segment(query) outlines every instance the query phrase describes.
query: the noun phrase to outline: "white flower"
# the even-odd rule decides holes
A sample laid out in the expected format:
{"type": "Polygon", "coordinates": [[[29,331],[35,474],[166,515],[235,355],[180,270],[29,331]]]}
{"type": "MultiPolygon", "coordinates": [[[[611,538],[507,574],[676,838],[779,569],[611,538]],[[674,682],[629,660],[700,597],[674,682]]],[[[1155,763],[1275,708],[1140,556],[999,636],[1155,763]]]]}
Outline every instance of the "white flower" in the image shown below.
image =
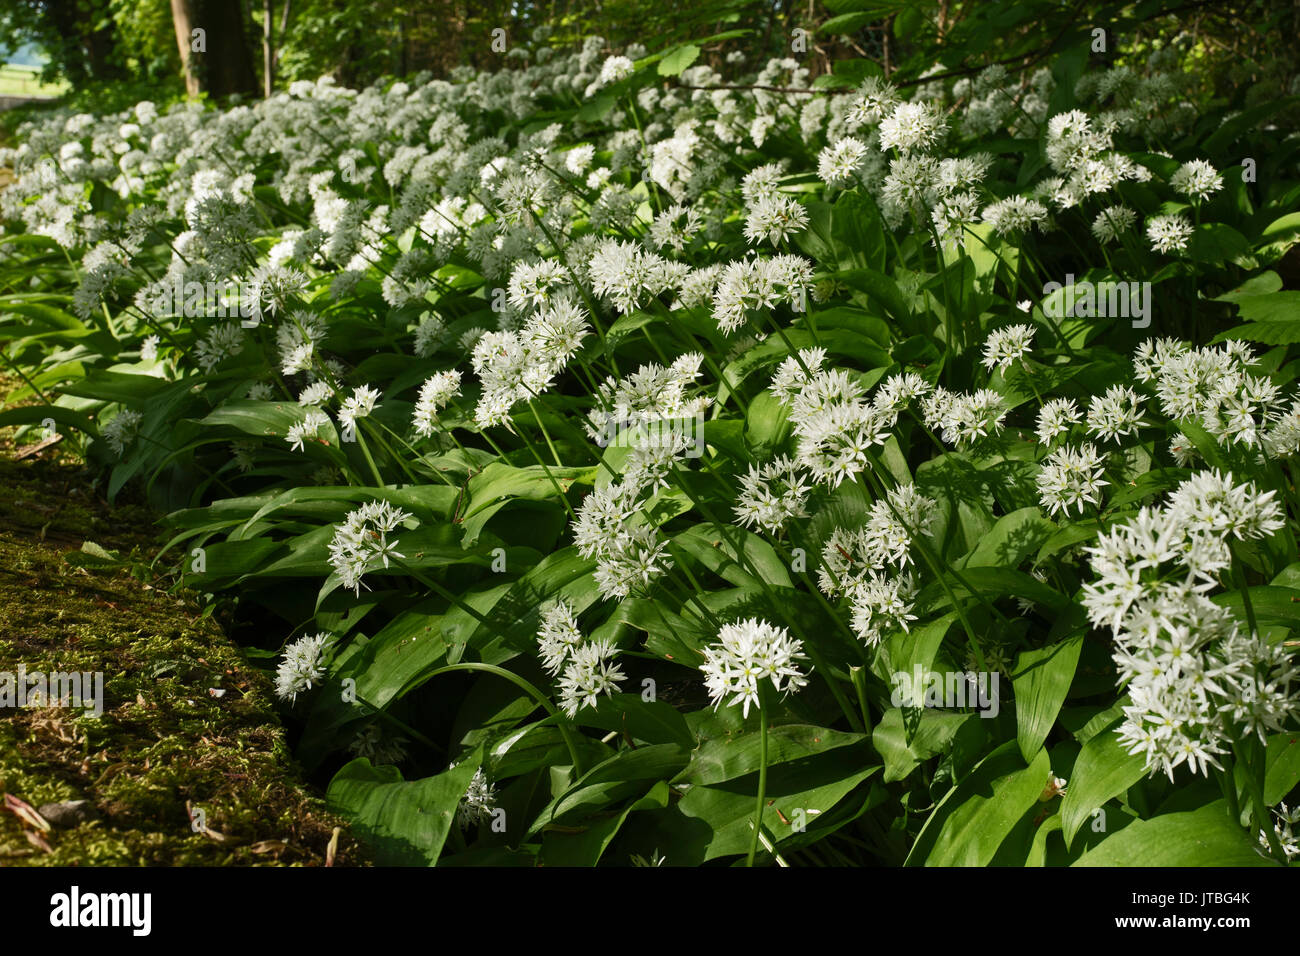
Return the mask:
{"type": "Polygon", "coordinates": [[[294,451],[303,451],[305,438],[318,438],[320,428],[329,423],[329,417],[316,408],[309,408],[302,420],[289,427],[286,435],[286,440],[294,451]]]}
{"type": "Polygon", "coordinates": [[[1036,433],[1041,443],[1050,446],[1055,437],[1069,431],[1071,426],[1081,421],[1081,417],[1074,400],[1066,398],[1048,400],[1042,407],[1038,419],[1036,433]]]}
{"type": "Polygon", "coordinates": [[[1104,471],[1103,457],[1092,444],[1086,444],[1076,449],[1064,446],[1052,452],[1044,463],[1036,481],[1042,505],[1053,515],[1062,510],[1068,515],[1071,508],[1076,506],[1082,516],[1085,504],[1099,505],[1101,487],[1109,483],[1101,478],[1104,471]]]}
{"type": "Polygon", "coordinates": [[[355,388],[352,395],[345,399],[338,415],[340,422],[347,428],[354,428],[357,420],[369,416],[381,394],[378,390],[363,385],[355,388]]]}
{"type": "Polygon", "coordinates": [[[705,683],[716,708],[729,696],[728,705],[743,704],[742,715],[747,718],[750,704],[760,704],[759,683],[769,679],[775,692],[783,695],[806,686],[807,680],[798,665],[805,659],[800,641],[790,637],[785,629],[754,618],[726,625],[721,628],[716,643],[703,649],[705,660],[700,669],[705,676],[705,683]]]}
{"type": "Polygon", "coordinates": [[[1185,250],[1193,231],[1192,224],[1180,215],[1165,215],[1149,218],[1146,227],[1146,234],[1153,251],[1163,253],[1185,250]]]}
{"type": "Polygon", "coordinates": [[[620,667],[612,662],[618,651],[608,640],[585,642],[571,652],[568,663],[559,682],[560,706],[571,719],[583,708],[587,706],[596,707],[601,695],[609,696],[613,694],[625,677],[620,667]]]}
{"type": "Polygon", "coordinates": [[[1029,353],[1035,332],[1034,327],[1027,325],[1014,325],[996,330],[989,335],[984,350],[983,364],[991,371],[996,366],[1004,370],[1008,368],[1018,359],[1029,353]]]}
{"type": "Polygon", "coordinates": [[[1171,178],[1170,185],[1177,191],[1199,201],[1203,201],[1223,187],[1223,179],[1211,164],[1203,160],[1192,160],[1181,165],[1171,178]]]}
{"type": "Polygon", "coordinates": [[[495,787],[490,783],[484,770],[480,767],[476,771],[457,807],[456,822],[463,831],[471,826],[491,819],[497,807],[495,787]]]}
{"type": "Polygon", "coordinates": [[[869,647],[875,647],[887,633],[895,629],[910,631],[909,623],[917,619],[912,612],[914,598],[917,592],[914,580],[906,574],[890,578],[873,569],[867,575],[853,579],[847,590],[850,602],[852,628],[857,636],[869,647]]]}
{"type": "Polygon", "coordinates": [[[1098,214],[1091,227],[1091,231],[1096,239],[1103,244],[1114,243],[1131,228],[1136,219],[1136,213],[1126,206],[1116,205],[1104,209],[1098,214]]]}
{"type": "Polygon", "coordinates": [[[130,409],[122,409],[116,416],[101,428],[100,435],[109,445],[116,456],[120,457],[127,446],[135,440],[138,428],[142,421],[142,414],[130,409]]]}
{"type": "Polygon", "coordinates": [[[588,144],[584,144],[568,151],[565,155],[565,165],[568,171],[576,175],[581,175],[590,165],[595,153],[595,146],[588,144]]]}
{"type": "Polygon", "coordinates": [[[302,637],[285,648],[282,661],[277,670],[275,691],[280,699],[294,702],[298,694],[310,688],[324,676],[323,651],[331,636],[327,633],[319,633],[311,637],[302,637]]]}
{"type": "Polygon", "coordinates": [[[1143,419],[1142,399],[1129,387],[1116,385],[1109,388],[1103,396],[1094,396],[1089,405],[1087,413],[1087,426],[1089,431],[1103,441],[1117,440],[1122,436],[1133,435],[1138,428],[1147,424],[1143,419]]]}
{"type": "Polygon", "coordinates": [[[653,220],[649,232],[650,241],[657,247],[662,249],[670,246],[679,254],[702,227],[703,223],[699,213],[693,208],[679,204],[675,204],[665,209],[653,220]]]}
{"type": "Polygon", "coordinates": [[[630,58],[620,55],[615,55],[607,58],[603,64],[597,82],[599,86],[604,86],[630,76],[634,69],[634,63],[630,58]]]}
{"type": "Polygon", "coordinates": [[[537,640],[544,669],[553,676],[559,673],[572,653],[583,642],[583,635],[579,629],[571,606],[567,600],[560,598],[550,603],[542,613],[542,624],[537,636],[537,640]]]}
{"type": "Polygon", "coordinates": [[[396,541],[389,542],[387,535],[412,517],[408,513],[391,505],[385,501],[372,501],[355,509],[337,526],[329,547],[329,562],[342,581],[343,585],[359,593],[362,576],[380,563],[387,569],[390,558],[402,558],[406,556],[395,550],[396,541]]]}
{"type": "Polygon", "coordinates": [[[1020,196],[1012,196],[987,206],[983,212],[983,220],[990,225],[999,236],[1023,232],[1036,225],[1040,227],[1046,221],[1048,211],[1040,202],[1020,196]]]}
{"type": "Polygon", "coordinates": [[[766,239],[777,246],[790,235],[801,231],[807,226],[808,214],[804,207],[795,199],[775,194],[760,198],[753,204],[746,221],[744,235],[751,244],[766,239]]]}
{"type": "Polygon", "coordinates": [[[437,373],[426,380],[420,390],[413,414],[413,428],[420,437],[428,437],[433,434],[439,411],[449,403],[452,398],[460,394],[461,372],[454,370],[448,370],[437,373]]]}
{"type": "Polygon", "coordinates": [[[794,461],[787,457],[780,457],[765,465],[751,467],[747,475],[741,477],[741,490],[734,509],[739,523],[746,527],[755,527],[770,533],[779,533],[790,519],[808,516],[804,505],[811,489],[794,461]]]}
{"type": "Polygon", "coordinates": [[[818,176],[829,185],[841,185],[851,182],[858,171],[869,151],[867,145],[860,140],[853,137],[844,137],[822,150],[818,160],[818,176]]]}
{"type": "Polygon", "coordinates": [[[930,149],[939,143],[946,131],[946,123],[943,111],[937,105],[929,103],[906,102],[898,104],[891,113],[880,122],[880,150],[896,149],[902,153],[930,149]]]}

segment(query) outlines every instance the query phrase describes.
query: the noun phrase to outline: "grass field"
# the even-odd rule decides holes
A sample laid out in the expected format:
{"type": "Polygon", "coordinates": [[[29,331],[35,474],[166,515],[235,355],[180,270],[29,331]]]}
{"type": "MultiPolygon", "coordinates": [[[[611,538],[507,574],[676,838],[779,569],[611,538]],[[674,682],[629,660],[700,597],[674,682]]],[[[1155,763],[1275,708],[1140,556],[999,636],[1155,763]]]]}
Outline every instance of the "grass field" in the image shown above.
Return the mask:
{"type": "Polygon", "coordinates": [[[66,83],[45,84],[40,81],[38,68],[4,63],[0,68],[0,95],[10,96],[14,95],[25,96],[56,96],[66,91],[66,83]]]}

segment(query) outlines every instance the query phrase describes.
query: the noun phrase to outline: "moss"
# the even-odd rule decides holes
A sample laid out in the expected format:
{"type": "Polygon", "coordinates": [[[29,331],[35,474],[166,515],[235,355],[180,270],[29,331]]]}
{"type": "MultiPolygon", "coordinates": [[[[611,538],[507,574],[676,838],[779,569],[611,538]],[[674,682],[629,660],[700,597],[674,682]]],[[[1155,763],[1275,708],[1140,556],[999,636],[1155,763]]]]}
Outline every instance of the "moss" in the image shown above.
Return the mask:
{"type": "MultiPolygon", "coordinates": [[[[0,810],[0,864],[59,865],[322,865],[338,821],[302,782],[286,745],[267,675],[253,667],[192,598],[177,596],[143,570],[156,544],[151,514],[136,505],[110,507],[99,499],[79,466],[67,460],[12,461],[8,450],[0,454],[0,670],[103,672],[103,714],[64,707],[30,707],[0,710],[0,789],[36,807],[53,802],[87,800],[92,811],[88,819],[43,833],[44,848],[17,814],[0,810]],[[91,572],[64,559],[87,539],[122,555],[128,568],[91,572]],[[196,832],[191,813],[199,810],[207,832],[196,832]]],[[[337,845],[336,865],[364,863],[361,851],[343,827],[337,845]]]]}

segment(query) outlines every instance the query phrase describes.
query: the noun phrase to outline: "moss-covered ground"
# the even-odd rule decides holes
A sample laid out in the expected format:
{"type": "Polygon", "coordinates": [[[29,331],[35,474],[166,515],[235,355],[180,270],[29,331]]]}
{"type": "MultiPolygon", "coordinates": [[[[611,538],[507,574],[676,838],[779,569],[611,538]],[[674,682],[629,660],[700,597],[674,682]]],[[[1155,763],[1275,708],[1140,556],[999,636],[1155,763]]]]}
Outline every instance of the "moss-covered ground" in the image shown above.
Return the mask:
{"type": "Polygon", "coordinates": [[[103,672],[103,712],[48,706],[0,707],[0,791],[46,814],[35,819],[20,805],[0,799],[0,865],[321,865],[365,862],[355,841],[302,781],[287,748],[267,674],[253,667],[191,596],[175,593],[145,570],[158,543],[151,514],[132,504],[107,505],[77,461],[53,448],[32,461],[14,461],[15,443],[0,435],[0,673],[103,672]],[[86,541],[122,558],[122,566],[87,568],[86,541]]]}

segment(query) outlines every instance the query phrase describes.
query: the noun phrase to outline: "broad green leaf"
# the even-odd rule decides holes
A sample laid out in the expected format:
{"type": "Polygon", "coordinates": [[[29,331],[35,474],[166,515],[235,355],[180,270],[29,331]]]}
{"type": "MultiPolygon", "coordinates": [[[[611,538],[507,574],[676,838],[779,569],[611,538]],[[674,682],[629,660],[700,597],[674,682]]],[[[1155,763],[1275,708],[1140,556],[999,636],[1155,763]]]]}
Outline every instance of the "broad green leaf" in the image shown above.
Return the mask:
{"type": "Polygon", "coordinates": [[[1017,721],[1017,740],[1023,757],[1028,761],[1042,746],[1054,723],[1074,677],[1085,635],[1080,634],[1048,647],[1024,651],[1019,655],[1016,671],[1012,675],[1017,721]]]}
{"type": "Polygon", "coordinates": [[[327,801],[331,809],[348,819],[358,836],[372,848],[380,865],[414,866],[435,865],[454,820],[459,802],[479,766],[480,753],[475,752],[441,775],[405,782],[397,768],[389,765],[373,766],[366,757],[353,760],[338,771],[328,787],[327,801]]]}
{"type": "Polygon", "coordinates": [[[1107,838],[1075,861],[1074,866],[1212,867],[1267,866],[1278,865],[1259,852],[1257,844],[1243,828],[1231,819],[1224,801],[1219,800],[1193,811],[1162,814],[1149,820],[1137,820],[1107,838]]]}
{"type": "Polygon", "coordinates": [[[905,865],[948,866],[988,866],[1004,841],[1025,815],[1038,805],[1052,769],[1046,751],[1040,750],[1026,766],[1013,742],[1008,740],[977,764],[970,774],[947,794],[929,817],[910,852],[905,865]]]}
{"type": "Polygon", "coordinates": [[[1116,728],[1095,734],[1085,743],[1076,761],[1060,811],[1065,842],[1068,847],[1082,824],[1095,810],[1122,793],[1146,776],[1146,765],[1143,756],[1129,754],[1119,741],[1116,728]]]}

